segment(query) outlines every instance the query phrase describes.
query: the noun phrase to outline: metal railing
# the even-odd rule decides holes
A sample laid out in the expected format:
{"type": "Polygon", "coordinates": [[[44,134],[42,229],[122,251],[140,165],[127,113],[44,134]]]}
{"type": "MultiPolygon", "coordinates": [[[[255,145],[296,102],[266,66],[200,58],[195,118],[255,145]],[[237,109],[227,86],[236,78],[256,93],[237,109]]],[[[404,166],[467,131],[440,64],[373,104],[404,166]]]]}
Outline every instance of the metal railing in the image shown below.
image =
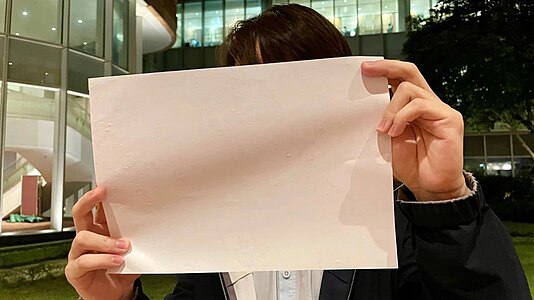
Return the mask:
{"type": "Polygon", "coordinates": [[[4,193],[10,189],[20,182],[22,176],[28,174],[31,170],[35,169],[34,166],[23,157],[21,157],[4,168],[3,191],[4,193]]]}
{"type": "MultiPolygon", "coordinates": [[[[7,117],[12,118],[33,119],[54,121],[55,117],[56,101],[58,100],[47,98],[35,97],[18,92],[10,91],[8,100],[7,111],[7,117]]],[[[91,137],[90,113],[83,107],[68,97],[67,110],[67,125],[77,131],[84,136],[90,139],[91,137]]]]}

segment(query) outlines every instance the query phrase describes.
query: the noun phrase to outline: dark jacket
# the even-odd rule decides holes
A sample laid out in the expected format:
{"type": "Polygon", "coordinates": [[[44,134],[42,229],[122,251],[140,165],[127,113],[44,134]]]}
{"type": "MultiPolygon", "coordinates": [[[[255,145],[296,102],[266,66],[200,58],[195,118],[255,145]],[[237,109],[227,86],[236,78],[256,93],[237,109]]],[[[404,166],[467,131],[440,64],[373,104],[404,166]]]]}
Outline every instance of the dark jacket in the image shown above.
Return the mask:
{"type": "MultiPolygon", "coordinates": [[[[531,299],[527,282],[510,237],[503,225],[485,202],[481,188],[475,182],[471,183],[476,190],[473,196],[460,200],[435,203],[416,203],[408,190],[403,191],[411,201],[396,201],[395,208],[397,246],[399,269],[324,271],[319,300],[344,300],[349,298],[354,300],[425,299],[469,299],[500,300],[511,299],[516,300],[531,299]]],[[[220,274],[178,274],[178,282],[172,294],[165,297],[165,300],[226,300],[220,274]]],[[[138,299],[147,299],[140,287],[138,299]]]]}

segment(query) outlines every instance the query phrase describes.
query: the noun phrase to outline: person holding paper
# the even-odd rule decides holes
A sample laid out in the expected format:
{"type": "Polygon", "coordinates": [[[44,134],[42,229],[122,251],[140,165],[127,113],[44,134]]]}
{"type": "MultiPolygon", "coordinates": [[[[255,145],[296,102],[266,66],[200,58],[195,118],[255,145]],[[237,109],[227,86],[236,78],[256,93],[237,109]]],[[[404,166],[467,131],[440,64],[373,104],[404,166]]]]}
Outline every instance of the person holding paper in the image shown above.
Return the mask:
{"type": "MultiPolygon", "coordinates": [[[[414,299],[531,299],[523,270],[505,228],[485,202],[481,188],[473,176],[463,171],[463,120],[461,114],[442,102],[433,92],[415,65],[405,62],[384,60],[362,64],[362,71],[365,76],[387,77],[394,93],[383,119],[377,126],[378,131],[392,137],[393,173],[405,186],[399,192],[395,207],[399,270],[285,271],[281,272],[250,274],[237,278],[229,278],[221,274],[200,274],[180,275],[173,293],[165,299],[231,299],[237,295],[239,300],[255,300],[242,295],[252,295],[260,300],[414,299]]],[[[223,64],[228,66],[338,57],[351,55],[349,46],[339,31],[327,20],[313,10],[299,5],[273,6],[259,16],[239,23],[225,40],[220,57],[223,64]]],[[[138,275],[106,275],[106,270],[123,264],[123,257],[131,247],[128,240],[110,238],[100,203],[105,200],[105,190],[99,187],[83,196],[73,208],[73,213],[77,234],[69,254],[69,262],[65,270],[67,278],[83,299],[147,299],[142,290],[138,275]],[[92,211],[97,206],[95,218],[92,211]]]]}

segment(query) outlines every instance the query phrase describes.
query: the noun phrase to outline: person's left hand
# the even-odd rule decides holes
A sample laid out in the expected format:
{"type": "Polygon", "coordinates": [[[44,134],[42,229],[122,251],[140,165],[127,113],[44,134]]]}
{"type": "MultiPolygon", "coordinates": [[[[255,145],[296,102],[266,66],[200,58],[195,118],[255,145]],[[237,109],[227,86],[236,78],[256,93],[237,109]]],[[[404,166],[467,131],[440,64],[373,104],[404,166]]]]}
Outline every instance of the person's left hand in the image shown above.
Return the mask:
{"type": "Polygon", "coordinates": [[[394,176],[410,189],[418,201],[443,200],[461,197],[469,193],[463,174],[463,138],[464,128],[462,115],[440,100],[432,90],[414,64],[400,61],[385,60],[381,61],[367,62],[362,64],[362,71],[365,76],[386,76],[394,92],[392,99],[387,108],[383,119],[378,126],[377,130],[392,136],[392,160],[394,176]]]}

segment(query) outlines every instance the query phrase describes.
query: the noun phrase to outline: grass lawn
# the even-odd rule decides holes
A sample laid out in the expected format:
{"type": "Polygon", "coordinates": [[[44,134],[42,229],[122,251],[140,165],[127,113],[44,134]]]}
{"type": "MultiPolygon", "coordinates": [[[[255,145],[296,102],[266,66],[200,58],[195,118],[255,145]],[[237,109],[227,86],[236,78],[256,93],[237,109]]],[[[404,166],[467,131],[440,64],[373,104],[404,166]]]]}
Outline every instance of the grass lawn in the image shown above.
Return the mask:
{"type": "MultiPolygon", "coordinates": [[[[21,300],[39,300],[43,299],[52,300],[61,300],[65,299],[72,300],[77,298],[75,290],[70,286],[64,277],[45,280],[35,282],[30,285],[22,287],[20,286],[0,289],[0,299],[21,300]]],[[[534,224],[514,223],[506,222],[505,225],[513,236],[513,241],[519,255],[526,274],[531,289],[531,293],[534,299],[534,224]]],[[[172,291],[175,283],[175,275],[143,275],[142,279],[145,292],[151,299],[161,299],[172,291]]]]}
{"type": "Polygon", "coordinates": [[[534,298],[534,237],[514,237],[513,239],[515,247],[518,253],[528,281],[532,298],[534,298]]]}
{"type": "MultiPolygon", "coordinates": [[[[65,277],[59,277],[59,278],[43,280],[34,282],[29,286],[20,287],[20,286],[0,289],[0,299],[19,300],[40,300],[44,299],[49,300],[72,300],[77,299],[78,296],[76,292],[67,281],[65,277]]],[[[176,281],[175,275],[142,275],[143,287],[146,294],[152,299],[163,299],[165,295],[170,294],[172,291],[176,281]]]]}

